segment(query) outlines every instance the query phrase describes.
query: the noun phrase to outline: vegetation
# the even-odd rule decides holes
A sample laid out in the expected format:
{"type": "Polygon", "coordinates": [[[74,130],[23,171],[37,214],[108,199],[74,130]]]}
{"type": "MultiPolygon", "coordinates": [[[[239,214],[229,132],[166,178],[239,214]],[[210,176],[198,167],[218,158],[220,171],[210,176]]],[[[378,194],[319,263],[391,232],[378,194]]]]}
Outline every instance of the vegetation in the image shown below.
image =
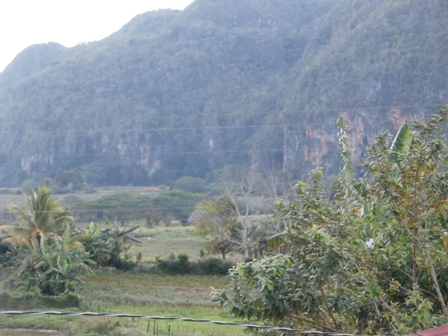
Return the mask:
{"type": "Polygon", "coordinates": [[[172,187],[172,189],[182,190],[193,193],[203,193],[207,192],[207,182],[199,178],[188,176],[184,176],[173,182],[172,187]]]}
{"type": "MultiPolygon", "coordinates": [[[[1,217],[8,236],[0,246],[0,261],[15,270],[16,278],[2,281],[2,305],[30,308],[61,304],[59,296],[76,307],[103,310],[222,318],[208,300],[207,286],[215,285],[214,300],[237,318],[329,331],[402,334],[448,322],[447,256],[448,195],[447,176],[448,152],[440,126],[448,119],[446,108],[427,122],[402,122],[410,115],[426,121],[434,107],[447,103],[448,10],[443,1],[281,0],[196,0],[183,11],[164,10],[139,15],[117,32],[102,41],[66,48],[56,43],[27,47],[0,75],[0,173],[1,197],[17,201],[17,192],[3,187],[20,187],[28,195],[24,206],[12,206],[12,213],[1,217]],[[89,194],[101,185],[142,186],[165,184],[172,188],[151,196],[134,193],[110,193],[101,198],[89,194]],[[227,289],[222,277],[191,277],[187,274],[223,274],[231,263],[216,259],[203,259],[200,250],[230,258],[235,251],[252,260],[232,268],[227,289]],[[306,182],[299,182],[291,199],[284,186],[317,165],[306,182]],[[342,158],[336,152],[337,132],[329,126],[342,115],[347,126],[339,121],[342,158]],[[67,196],[65,209],[51,195],[50,188],[59,193],[87,193],[67,196]],[[395,139],[387,132],[365,151],[366,144],[386,129],[398,131],[395,139]],[[186,225],[195,208],[197,237],[186,225]],[[278,199],[276,217],[270,217],[271,206],[260,203],[278,199]],[[87,279],[86,288],[80,287],[93,266],[99,278],[87,279]],[[131,272],[105,271],[101,266],[114,266],[131,272]],[[337,173],[342,159],[343,172],[325,181],[322,176],[337,173]],[[363,158],[364,162],[359,170],[351,164],[363,158]],[[137,240],[142,243],[129,247],[128,240],[137,240]],[[48,186],[33,190],[43,182],[48,186]],[[180,275],[170,277],[156,272],[180,275]]],[[[87,334],[116,334],[134,326],[131,322],[107,321],[73,324],[68,318],[54,324],[58,330],[75,330],[87,334]]],[[[44,325],[40,317],[30,316],[28,322],[0,319],[6,325],[44,325]]]]}
{"type": "MultiPolygon", "coordinates": [[[[183,11],[157,11],[139,15],[117,32],[104,40],[69,48],[53,43],[31,47],[23,51],[0,75],[0,134],[13,134],[0,143],[0,186],[20,186],[24,180],[55,177],[58,169],[68,172],[80,171],[89,185],[170,185],[183,176],[206,179],[207,175],[227,165],[252,167],[256,171],[279,167],[296,178],[318,164],[327,172],[337,173],[339,158],[335,150],[336,132],[331,126],[339,115],[334,109],[345,113],[358,128],[349,130],[349,134],[357,146],[362,147],[383,130],[396,128],[403,116],[427,114],[447,99],[447,33],[446,7],[441,0],[423,1],[403,1],[305,0],[300,1],[278,0],[202,0],[194,2],[183,11]]],[[[366,154],[361,147],[356,157],[366,154]]]]}
{"type": "MultiPolygon", "coordinates": [[[[221,276],[171,276],[143,273],[134,273],[103,269],[93,277],[89,277],[81,289],[81,300],[68,296],[57,298],[50,297],[54,301],[45,301],[48,297],[41,298],[29,295],[13,296],[9,287],[3,287],[6,293],[1,294],[0,299],[2,310],[37,310],[42,311],[66,309],[71,311],[76,310],[84,311],[141,314],[156,316],[174,316],[200,318],[222,321],[231,321],[220,309],[210,302],[210,287],[221,288],[226,284],[227,280],[221,276]]],[[[33,330],[56,330],[58,335],[147,335],[148,321],[144,319],[59,316],[6,316],[0,315],[0,331],[2,335],[8,332],[1,328],[27,328],[29,332],[33,330]]],[[[203,323],[199,323],[168,321],[157,321],[156,331],[159,335],[168,334],[167,329],[169,324],[171,331],[171,335],[179,330],[179,334],[211,334],[220,336],[241,334],[242,329],[225,326],[216,326],[203,323]]],[[[150,326],[149,335],[153,335],[154,327],[154,320],[150,320],[150,326]]],[[[21,335],[19,330],[11,330],[12,335],[21,335]]]]}
{"type": "MultiPolygon", "coordinates": [[[[72,223],[73,219],[59,203],[51,195],[51,190],[42,185],[37,191],[32,191],[30,195],[26,197],[27,203],[26,207],[11,206],[11,210],[18,215],[19,222],[14,225],[1,227],[7,230],[10,236],[3,239],[2,252],[2,261],[7,262],[6,253],[11,253],[10,263],[16,274],[24,280],[26,289],[36,286],[43,295],[62,295],[78,292],[77,287],[88,273],[93,273],[89,265],[111,265],[117,268],[128,269],[135,267],[136,263],[129,261],[129,257],[121,255],[129,249],[127,241],[140,242],[129,234],[139,227],[127,228],[114,222],[114,227],[102,230],[93,222],[87,230],[79,230],[72,223]]],[[[21,286],[22,282],[18,281],[16,286],[21,286]]]]}
{"type": "Polygon", "coordinates": [[[204,275],[228,275],[229,269],[234,266],[232,262],[226,262],[222,260],[214,258],[202,259],[198,260],[195,262],[191,262],[188,255],[184,254],[179,254],[176,259],[176,256],[172,253],[167,260],[161,259],[157,260],[157,268],[166,274],[173,275],[183,275],[187,274],[204,275]]]}
{"type": "Polygon", "coordinates": [[[11,211],[17,214],[19,221],[16,225],[5,227],[10,236],[2,241],[11,244],[13,258],[12,263],[17,275],[25,279],[28,287],[36,285],[41,293],[47,295],[59,295],[77,291],[76,287],[90,270],[88,264],[94,262],[90,260],[91,255],[83,250],[79,235],[73,235],[72,218],[67,213],[51,195],[51,190],[42,185],[37,191],[32,191],[26,199],[28,204],[23,208],[16,205],[11,206],[11,211]]]}
{"type": "Polygon", "coordinates": [[[402,334],[448,323],[446,276],[448,253],[446,233],[447,218],[448,173],[445,166],[448,161],[448,149],[442,127],[448,120],[448,106],[424,123],[413,120],[410,127],[405,123],[395,139],[387,132],[376,140],[368,151],[370,155],[362,165],[364,173],[362,177],[356,177],[349,155],[344,124],[339,123],[344,169],[335,181],[330,195],[325,191],[321,169],[314,170],[308,181],[297,183],[295,199],[278,203],[277,216],[285,222],[286,230],[269,241],[272,246],[284,249],[285,253],[271,255],[263,259],[239,265],[231,271],[229,278],[231,282],[227,289],[213,292],[214,300],[236,317],[261,320],[272,323],[339,332],[402,334]]]}
{"type": "MultiPolygon", "coordinates": [[[[78,296],[68,295],[55,297],[43,296],[30,291],[24,287],[17,287],[17,279],[4,278],[0,268],[0,291],[5,292],[0,299],[2,310],[57,310],[64,309],[90,311],[126,312],[153,315],[175,316],[201,318],[209,318],[213,320],[228,320],[209,299],[210,285],[221,289],[227,281],[222,275],[210,277],[204,274],[225,274],[232,263],[216,259],[206,259],[192,260],[198,258],[197,251],[205,242],[193,235],[193,227],[179,227],[160,227],[149,229],[141,227],[131,232],[137,236],[143,243],[132,246],[130,253],[134,255],[131,260],[138,266],[133,271],[124,273],[106,268],[96,268],[95,275],[84,279],[83,287],[78,287],[78,296]],[[187,268],[175,268],[178,258],[170,258],[164,254],[163,247],[168,251],[179,251],[190,254],[186,259],[187,268]],[[171,274],[179,274],[178,270],[186,270],[182,276],[169,276],[157,265],[167,264],[171,274]],[[143,261],[138,262],[137,253],[144,253],[143,261]],[[152,237],[149,241],[147,235],[152,237]]],[[[98,334],[117,335],[125,333],[134,335],[146,334],[146,321],[142,331],[141,321],[126,319],[108,319],[104,322],[101,318],[63,317],[16,317],[0,316],[0,325],[4,328],[16,328],[53,329],[62,334],[71,331],[75,334],[98,334]]],[[[96,250],[95,256],[99,256],[106,249],[104,256],[108,257],[109,246],[104,244],[104,239],[96,239],[108,231],[113,231],[116,227],[101,229],[93,222],[88,228],[89,234],[82,233],[82,242],[86,252],[96,250]]],[[[235,335],[241,330],[224,327],[215,327],[204,324],[199,325],[176,322],[170,322],[171,332],[179,329],[185,333],[194,331],[203,333],[212,332],[218,335],[235,335]]],[[[164,322],[158,322],[159,333],[165,332],[168,324],[164,322]]],[[[154,326],[151,319],[151,333],[154,326]]],[[[97,267],[102,259],[92,258],[98,260],[97,267]]],[[[117,225],[120,232],[121,227],[117,225]]]]}
{"type": "Polygon", "coordinates": [[[215,201],[210,201],[201,203],[197,206],[194,214],[193,215],[193,222],[196,232],[200,236],[210,238],[204,248],[209,254],[221,254],[224,261],[227,254],[233,251],[238,243],[240,227],[241,225],[238,221],[237,211],[233,202],[229,197],[224,196],[219,198],[215,201]]]}
{"type": "Polygon", "coordinates": [[[168,227],[172,221],[176,220],[180,221],[183,225],[188,225],[187,220],[194,208],[197,202],[197,195],[181,190],[171,190],[169,191],[163,191],[156,195],[142,195],[138,192],[133,192],[113,193],[91,201],[84,201],[78,197],[72,196],[65,198],[64,203],[71,212],[75,214],[75,219],[80,222],[101,221],[108,220],[106,221],[123,223],[141,220],[145,220],[148,227],[157,226],[163,221],[168,227]]]}
{"type": "Polygon", "coordinates": [[[192,213],[196,204],[196,200],[193,194],[189,192],[184,191],[180,190],[173,190],[169,191],[163,192],[153,200],[154,210],[155,214],[161,215],[165,218],[170,218],[175,219],[180,221],[184,226],[188,224],[188,218],[192,213]]]}
{"type": "Polygon", "coordinates": [[[45,242],[45,237],[41,235],[41,240],[34,239],[31,243],[26,242],[15,251],[12,263],[17,272],[17,275],[22,277],[27,283],[27,289],[30,290],[33,285],[37,285],[37,287],[43,295],[63,295],[71,293],[76,293],[79,285],[86,276],[93,273],[88,265],[95,263],[90,259],[91,255],[83,250],[82,245],[78,242],[79,237],[70,237],[70,226],[67,227],[63,235],[49,242],[45,242]]]}
{"type": "Polygon", "coordinates": [[[14,205],[10,206],[10,211],[18,215],[19,221],[16,225],[7,227],[6,228],[11,237],[6,240],[16,246],[19,246],[26,242],[30,243],[36,240],[40,242],[42,238],[48,241],[53,235],[60,236],[65,232],[67,226],[69,226],[73,219],[58,202],[58,201],[51,197],[52,191],[45,186],[41,186],[37,191],[32,191],[29,196],[26,196],[26,207],[21,207],[14,205]]]}

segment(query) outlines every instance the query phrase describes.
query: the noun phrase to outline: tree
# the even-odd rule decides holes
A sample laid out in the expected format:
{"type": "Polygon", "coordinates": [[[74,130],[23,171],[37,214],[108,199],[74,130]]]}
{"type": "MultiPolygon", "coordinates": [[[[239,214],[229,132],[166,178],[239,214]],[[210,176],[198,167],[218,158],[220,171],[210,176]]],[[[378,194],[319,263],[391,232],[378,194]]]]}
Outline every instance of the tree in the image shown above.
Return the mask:
{"type": "Polygon", "coordinates": [[[219,253],[222,255],[223,260],[225,260],[226,254],[232,251],[238,244],[238,232],[241,226],[237,219],[237,212],[235,205],[229,197],[225,196],[219,198],[215,201],[209,201],[198,204],[193,215],[193,223],[197,234],[203,237],[209,237],[211,238],[204,247],[207,252],[212,254],[219,253]]]}
{"type": "Polygon", "coordinates": [[[164,218],[171,217],[180,221],[181,221],[182,225],[186,225],[188,218],[193,211],[196,204],[196,200],[193,194],[182,190],[172,190],[160,193],[154,200],[153,204],[156,210],[161,213],[164,218]]]}
{"type": "Polygon", "coordinates": [[[63,188],[69,191],[83,189],[85,184],[85,178],[78,169],[64,170],[59,168],[56,172],[54,178],[55,182],[58,184],[59,188],[63,188]]]}
{"type": "Polygon", "coordinates": [[[32,190],[26,198],[26,206],[22,207],[15,205],[10,206],[10,211],[16,214],[19,220],[14,226],[3,226],[11,236],[4,240],[16,246],[22,245],[25,242],[31,243],[35,239],[40,243],[42,235],[47,240],[54,236],[60,236],[65,230],[67,226],[71,223],[73,219],[59,203],[57,200],[51,197],[52,191],[45,186],[40,186],[37,191],[32,190]]]}
{"type": "Polygon", "coordinates": [[[25,278],[30,285],[36,284],[43,295],[60,295],[69,293],[77,290],[77,286],[90,270],[87,264],[94,264],[89,253],[84,251],[81,240],[85,234],[75,234],[72,229],[72,218],[58,202],[57,200],[51,197],[52,190],[43,185],[36,191],[31,191],[30,195],[26,197],[27,204],[23,208],[13,204],[9,210],[17,214],[19,221],[13,226],[5,227],[10,235],[3,241],[12,245],[13,261],[17,274],[25,278]]]}
{"type": "Polygon", "coordinates": [[[224,174],[221,175],[221,181],[225,189],[226,195],[232,202],[234,206],[236,218],[240,225],[238,234],[239,238],[238,242],[239,248],[242,252],[243,258],[246,259],[250,257],[252,247],[258,244],[258,241],[251,239],[251,233],[255,233],[252,220],[250,217],[251,214],[260,214],[263,207],[264,197],[257,195],[257,189],[265,188],[265,184],[261,182],[262,176],[261,174],[247,172],[244,167],[237,172],[232,172],[224,170],[224,174]]]}
{"type": "Polygon", "coordinates": [[[105,265],[116,266],[114,267],[119,268],[125,264],[129,256],[126,253],[130,247],[129,242],[141,243],[138,239],[129,234],[140,227],[136,226],[129,228],[124,224],[120,225],[115,221],[113,223],[113,228],[109,228],[101,230],[95,222],[92,222],[87,230],[83,230],[80,239],[85,251],[89,253],[96,264],[100,266],[105,265]],[[122,253],[125,253],[124,259],[123,257],[122,253]]]}
{"type": "Polygon", "coordinates": [[[109,235],[109,239],[112,247],[110,257],[110,263],[115,266],[121,261],[121,254],[129,249],[130,246],[125,245],[127,242],[132,241],[138,243],[142,243],[137,239],[129,234],[139,228],[139,226],[131,227],[133,228],[128,228],[124,225],[119,226],[117,222],[114,221],[113,224],[114,225],[113,230],[106,229],[105,232],[109,235]]]}
{"type": "Polygon", "coordinates": [[[408,125],[404,124],[395,139],[387,132],[378,138],[368,150],[369,156],[362,165],[364,174],[360,177],[355,177],[348,148],[344,125],[339,121],[344,168],[333,184],[332,196],[328,197],[320,169],[313,170],[308,181],[297,183],[295,199],[278,203],[277,216],[285,223],[286,231],[270,240],[272,246],[281,246],[287,251],[282,254],[271,255],[261,260],[239,265],[229,273],[231,284],[224,290],[214,291],[213,300],[235,316],[298,327],[338,332],[403,334],[448,323],[446,303],[448,296],[447,282],[448,244],[448,175],[447,171],[448,151],[442,125],[448,121],[448,107],[444,107],[425,124],[414,120],[408,125]]]}
{"type": "Polygon", "coordinates": [[[207,185],[205,181],[199,178],[194,177],[190,176],[183,176],[175,181],[172,185],[172,189],[182,190],[193,193],[203,193],[207,192],[207,185]]]}

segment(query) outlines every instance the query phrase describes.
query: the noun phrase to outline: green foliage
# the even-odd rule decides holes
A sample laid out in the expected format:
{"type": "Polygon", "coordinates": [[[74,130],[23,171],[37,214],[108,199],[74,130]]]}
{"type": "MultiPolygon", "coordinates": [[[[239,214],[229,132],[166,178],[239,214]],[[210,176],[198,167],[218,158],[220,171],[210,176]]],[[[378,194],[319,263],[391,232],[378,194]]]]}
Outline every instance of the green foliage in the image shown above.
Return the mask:
{"type": "MultiPolygon", "coordinates": [[[[105,233],[109,235],[109,240],[111,244],[110,263],[115,266],[118,265],[122,265],[122,253],[127,252],[129,248],[128,242],[140,243],[140,241],[134,237],[129,234],[137,229],[138,229],[138,225],[127,229],[126,225],[120,225],[119,226],[117,222],[113,222],[113,229],[106,229],[105,233]]],[[[125,260],[128,259],[125,255],[125,260]]],[[[129,266],[124,266],[127,268],[129,266]]]]}
{"type": "Polygon", "coordinates": [[[172,253],[167,260],[159,260],[157,263],[157,268],[168,274],[172,275],[181,274],[190,274],[191,270],[191,263],[187,254],[179,254],[177,257],[172,253]]]}
{"type": "MultiPolygon", "coordinates": [[[[413,120],[405,137],[400,130],[404,146],[399,147],[388,132],[378,138],[368,150],[369,156],[362,166],[365,175],[356,179],[351,168],[345,169],[335,181],[331,198],[326,192],[320,169],[314,170],[307,182],[298,182],[294,200],[278,202],[277,215],[285,224],[286,228],[280,239],[273,240],[284,249],[285,253],[271,255],[263,259],[242,264],[231,270],[229,277],[231,283],[227,289],[213,292],[213,299],[234,316],[299,327],[339,332],[377,334],[403,334],[447,323],[448,315],[446,304],[448,299],[447,280],[448,240],[444,232],[448,230],[447,214],[448,176],[448,151],[442,125],[448,121],[448,108],[443,108],[426,123],[413,120]]],[[[345,129],[341,128],[341,143],[345,154],[345,129]]]]}
{"type": "Polygon", "coordinates": [[[35,239],[30,242],[26,241],[23,245],[17,248],[15,252],[15,257],[13,261],[16,265],[18,275],[24,275],[26,279],[33,283],[35,282],[41,293],[45,295],[62,295],[77,291],[77,287],[85,277],[85,275],[92,272],[88,265],[95,263],[90,259],[91,255],[83,250],[81,244],[77,244],[79,237],[70,237],[70,227],[67,227],[62,236],[50,242],[46,241],[43,234],[40,238],[40,242],[35,239]]]}
{"type": "Polygon", "coordinates": [[[153,204],[152,198],[149,196],[132,193],[118,193],[114,194],[108,195],[95,200],[86,202],[74,196],[69,196],[64,199],[64,203],[71,212],[76,213],[76,220],[83,222],[108,220],[109,221],[127,222],[137,220],[145,219],[148,214],[151,214],[150,210],[153,204]]]}
{"type": "Polygon", "coordinates": [[[156,212],[167,218],[171,217],[180,221],[185,226],[189,217],[193,211],[196,204],[196,198],[192,193],[181,190],[172,190],[168,191],[161,192],[158,196],[153,199],[153,205],[156,212]]]}
{"type": "Polygon", "coordinates": [[[195,262],[194,261],[190,261],[188,255],[182,254],[177,255],[177,257],[172,253],[167,260],[159,259],[156,266],[157,268],[166,274],[173,275],[183,275],[187,274],[204,275],[224,275],[228,274],[230,268],[234,266],[232,262],[228,261],[224,261],[220,259],[214,258],[208,258],[199,260],[195,262]]]}
{"type": "Polygon", "coordinates": [[[198,204],[193,215],[192,216],[196,234],[200,236],[210,238],[204,248],[209,254],[221,254],[223,259],[225,259],[226,255],[231,252],[236,248],[239,237],[239,230],[241,226],[240,222],[238,220],[238,213],[233,202],[229,197],[225,196],[219,198],[215,201],[208,201],[198,204]]]}
{"type": "Polygon", "coordinates": [[[36,292],[14,291],[9,291],[0,293],[0,302],[2,302],[2,310],[27,310],[36,309],[36,307],[49,308],[56,309],[79,308],[81,301],[79,296],[72,293],[62,296],[46,296],[36,292]]]}
{"type": "Polygon", "coordinates": [[[205,181],[199,178],[188,176],[184,176],[174,181],[172,185],[172,189],[178,190],[182,190],[193,193],[203,193],[207,192],[207,185],[205,181]]]}
{"type": "Polygon", "coordinates": [[[66,170],[60,168],[55,172],[54,180],[57,184],[61,191],[62,192],[71,192],[75,190],[82,190],[85,185],[85,179],[79,170],[76,169],[66,170]]]}
{"type": "Polygon", "coordinates": [[[53,43],[26,48],[0,75],[0,116],[8,121],[12,115],[18,120],[43,120],[39,122],[2,123],[1,130],[4,134],[15,134],[0,144],[0,184],[17,186],[32,176],[37,180],[55,174],[57,169],[76,169],[82,172],[92,185],[138,185],[150,182],[170,184],[181,176],[195,176],[203,178],[209,173],[226,165],[249,165],[260,168],[281,167],[297,177],[319,162],[323,162],[324,169],[336,174],[339,157],[331,148],[337,133],[326,126],[338,117],[331,109],[337,108],[348,113],[352,121],[363,129],[358,145],[362,146],[384,128],[393,129],[395,122],[405,116],[430,113],[429,105],[440,105],[447,97],[447,80],[446,7],[441,0],[417,1],[291,0],[267,0],[218,1],[194,1],[185,11],[160,11],[141,14],[107,39],[68,49],[53,43]]]}
{"type": "Polygon", "coordinates": [[[136,263],[130,260],[130,255],[127,253],[130,247],[130,242],[132,242],[140,244],[140,241],[131,235],[129,234],[139,228],[138,226],[127,228],[125,224],[120,225],[116,222],[113,222],[113,228],[109,228],[101,230],[96,223],[92,222],[87,230],[83,231],[80,235],[80,240],[86,252],[90,254],[91,259],[99,266],[109,265],[122,270],[128,271],[133,269],[136,265],[136,263]]]}
{"type": "Polygon", "coordinates": [[[88,229],[84,231],[80,240],[84,248],[84,251],[90,254],[91,258],[95,263],[96,265],[101,266],[108,264],[111,257],[112,251],[114,247],[110,241],[110,230],[101,230],[96,223],[92,222],[91,223],[88,229]]]}
{"type": "Polygon", "coordinates": [[[86,273],[92,272],[87,264],[94,264],[89,253],[84,251],[80,242],[81,235],[72,233],[72,218],[60,204],[51,195],[52,191],[45,186],[41,186],[37,191],[33,191],[26,198],[27,205],[23,207],[12,205],[10,210],[18,215],[19,222],[15,225],[6,228],[10,236],[2,241],[11,244],[12,253],[13,257],[11,261],[18,275],[22,275],[30,287],[36,285],[43,295],[63,295],[76,291],[86,273]]]}
{"type": "Polygon", "coordinates": [[[229,271],[234,265],[233,263],[229,261],[225,261],[221,259],[215,258],[204,258],[206,259],[201,259],[197,261],[197,268],[199,272],[199,274],[206,275],[226,275],[230,272],[229,271]]]}
{"type": "Polygon", "coordinates": [[[19,222],[12,226],[3,226],[12,237],[3,240],[14,245],[20,245],[26,242],[30,243],[35,240],[39,241],[43,235],[47,240],[53,235],[62,235],[73,219],[59,203],[57,200],[51,197],[52,191],[45,186],[41,186],[37,191],[32,191],[26,198],[26,207],[21,207],[14,205],[10,205],[10,211],[18,216],[19,222]]]}
{"type": "Polygon", "coordinates": [[[79,221],[97,221],[106,220],[120,222],[126,222],[138,220],[145,220],[148,227],[156,226],[163,222],[168,227],[173,219],[181,221],[183,225],[187,225],[187,220],[196,205],[196,197],[191,193],[181,190],[171,190],[162,192],[156,196],[141,195],[136,193],[119,193],[105,196],[93,201],[85,202],[72,197],[68,198],[65,203],[71,212],[77,213],[76,219],[79,221]],[[78,212],[77,210],[83,210],[78,212]]]}
{"type": "Polygon", "coordinates": [[[409,149],[410,141],[412,134],[412,132],[408,122],[405,120],[394,139],[391,146],[391,151],[394,152],[403,153],[407,153],[409,149]]]}

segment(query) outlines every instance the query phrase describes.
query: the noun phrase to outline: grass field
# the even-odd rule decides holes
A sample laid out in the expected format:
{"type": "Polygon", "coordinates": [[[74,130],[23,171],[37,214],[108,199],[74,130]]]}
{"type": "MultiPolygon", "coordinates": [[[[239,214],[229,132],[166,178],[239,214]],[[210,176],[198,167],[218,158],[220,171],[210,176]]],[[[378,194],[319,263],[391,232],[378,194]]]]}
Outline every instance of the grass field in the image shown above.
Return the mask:
{"type": "MultiPolygon", "coordinates": [[[[197,319],[206,319],[222,321],[232,321],[216,305],[210,302],[210,295],[211,287],[221,288],[226,285],[225,277],[203,276],[169,276],[145,274],[134,274],[105,269],[93,277],[87,280],[81,292],[83,299],[80,310],[85,311],[137,314],[152,316],[179,317],[189,317],[197,319]]],[[[164,335],[234,335],[243,334],[243,329],[237,327],[221,326],[203,323],[168,321],[158,321],[154,331],[154,320],[150,320],[150,327],[148,331],[148,320],[127,318],[42,316],[25,316],[0,316],[0,335],[37,335],[41,333],[27,331],[9,330],[14,328],[58,331],[50,334],[65,335],[149,335],[157,334],[164,335]]]]}
{"type": "MultiPolygon", "coordinates": [[[[87,279],[80,293],[82,298],[80,310],[85,311],[139,314],[154,316],[189,317],[197,319],[230,320],[210,299],[211,287],[222,288],[226,283],[226,278],[217,276],[167,276],[134,272],[125,273],[110,269],[100,269],[95,276],[87,279]]],[[[148,330],[148,320],[135,320],[123,318],[35,316],[0,316],[0,335],[155,335],[179,335],[183,336],[218,335],[242,335],[244,330],[240,328],[188,322],[158,321],[155,330],[153,319],[148,330]],[[47,330],[41,333],[36,330],[47,330]]],[[[143,244],[132,246],[128,252],[135,258],[136,253],[141,253],[144,261],[152,260],[157,256],[165,259],[171,254],[185,253],[192,259],[199,259],[198,251],[204,245],[205,240],[194,235],[193,227],[174,227],[140,228],[135,233],[143,244]]],[[[22,310],[34,309],[39,310],[60,310],[52,307],[24,306],[22,310]]],[[[0,292],[9,290],[0,283],[0,292]]],[[[0,303],[0,310],[9,309],[0,303]]]]}
{"type": "MultiPolygon", "coordinates": [[[[217,276],[166,276],[155,274],[128,272],[128,273],[105,268],[99,270],[96,275],[87,279],[80,292],[81,304],[79,308],[66,309],[70,310],[135,314],[152,316],[185,317],[223,321],[232,320],[210,300],[211,287],[222,288],[226,285],[226,278],[217,276]]],[[[191,336],[210,335],[242,335],[244,330],[237,327],[221,326],[202,323],[167,321],[160,321],[155,325],[152,319],[148,329],[148,320],[125,318],[47,316],[30,315],[22,316],[12,316],[0,315],[0,335],[155,335],[191,336]]],[[[174,222],[168,227],[147,228],[142,220],[141,222],[128,223],[128,227],[139,225],[139,229],[133,232],[142,244],[133,244],[128,252],[135,261],[137,254],[141,254],[143,261],[152,261],[157,258],[165,259],[171,254],[187,254],[191,260],[199,259],[199,251],[204,245],[206,240],[195,235],[193,227],[183,227],[174,222]]],[[[74,194],[85,200],[92,200],[113,193],[127,191],[139,192],[140,188],[125,187],[115,188],[101,188],[94,194],[74,194]]],[[[0,207],[6,208],[10,203],[23,204],[24,200],[23,195],[0,194],[0,207]]],[[[37,304],[34,300],[32,305],[19,306],[21,310],[61,310],[56,308],[37,304]]],[[[0,293],[10,290],[0,280],[0,293]]],[[[236,261],[241,261],[241,255],[229,256],[236,261]]],[[[86,228],[89,223],[75,223],[80,227],[86,228]]],[[[10,309],[0,302],[0,310],[10,309]]],[[[101,228],[106,228],[106,223],[99,223],[101,228]]]]}
{"type": "Polygon", "coordinates": [[[166,259],[171,253],[178,254],[183,253],[188,255],[192,259],[199,259],[199,250],[206,244],[206,239],[199,237],[194,234],[194,227],[184,227],[180,226],[166,227],[158,227],[150,229],[144,227],[142,222],[142,226],[135,232],[136,237],[143,243],[139,244],[132,244],[131,248],[129,252],[132,254],[142,253],[143,260],[152,260],[157,256],[166,259]]]}

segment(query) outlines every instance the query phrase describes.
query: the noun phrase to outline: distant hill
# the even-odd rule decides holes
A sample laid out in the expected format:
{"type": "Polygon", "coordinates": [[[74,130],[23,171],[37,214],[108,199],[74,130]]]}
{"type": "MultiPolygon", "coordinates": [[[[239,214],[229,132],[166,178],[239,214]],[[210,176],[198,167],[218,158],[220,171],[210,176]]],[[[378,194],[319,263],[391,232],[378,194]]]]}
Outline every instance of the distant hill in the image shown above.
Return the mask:
{"type": "Polygon", "coordinates": [[[102,41],[66,48],[56,43],[31,46],[18,55],[0,76],[0,186],[20,185],[24,179],[52,176],[58,168],[81,170],[92,184],[128,184],[169,183],[184,175],[204,177],[210,172],[226,165],[245,165],[253,170],[281,167],[298,175],[319,164],[328,172],[336,172],[339,166],[335,121],[341,114],[347,120],[354,159],[362,157],[366,145],[383,129],[397,129],[406,116],[423,117],[448,102],[448,10],[443,1],[383,0],[196,0],[183,11],[161,10],[138,15],[120,30],[102,41]]]}

